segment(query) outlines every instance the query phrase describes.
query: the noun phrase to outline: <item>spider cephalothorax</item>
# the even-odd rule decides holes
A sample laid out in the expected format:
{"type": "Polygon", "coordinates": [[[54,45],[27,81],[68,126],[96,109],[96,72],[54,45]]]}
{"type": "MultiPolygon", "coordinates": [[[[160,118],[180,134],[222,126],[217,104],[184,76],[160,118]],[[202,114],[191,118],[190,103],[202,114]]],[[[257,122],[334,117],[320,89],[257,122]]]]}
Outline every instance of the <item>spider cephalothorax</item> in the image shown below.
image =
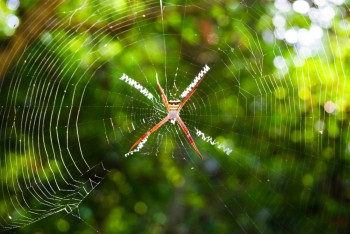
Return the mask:
{"type": "Polygon", "coordinates": [[[162,101],[168,112],[168,115],[136,141],[130,149],[129,152],[131,151],[143,140],[169,120],[175,125],[176,120],[185,134],[189,142],[196,152],[202,160],[202,156],[195,144],[192,137],[189,132],[186,126],[180,117],[179,114],[182,108],[192,95],[195,91],[207,72],[210,68],[206,65],[203,69],[194,80],[186,90],[182,93],[181,97],[183,97],[182,101],[177,99],[168,101],[163,89],[159,83],[157,75],[156,78],[158,87],[161,93],[162,101]]]}

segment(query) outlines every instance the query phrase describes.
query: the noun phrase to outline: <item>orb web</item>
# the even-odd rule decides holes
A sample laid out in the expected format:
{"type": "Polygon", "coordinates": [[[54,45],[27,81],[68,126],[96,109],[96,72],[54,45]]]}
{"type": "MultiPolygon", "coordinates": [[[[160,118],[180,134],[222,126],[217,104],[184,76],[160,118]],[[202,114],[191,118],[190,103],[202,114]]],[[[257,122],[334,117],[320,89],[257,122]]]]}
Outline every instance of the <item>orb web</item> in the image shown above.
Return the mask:
{"type": "MultiPolygon", "coordinates": [[[[158,171],[166,175],[157,181],[170,184],[178,196],[184,196],[184,208],[193,209],[196,215],[222,225],[222,230],[241,232],[272,232],[276,230],[346,230],[346,218],[334,208],[348,198],[348,167],[349,147],[347,113],[349,105],[346,60],[349,23],[346,4],[342,1],[293,1],[278,0],[266,3],[240,1],[106,1],[93,0],[89,1],[69,1],[58,4],[53,15],[33,23],[46,25],[43,32],[27,44],[11,68],[4,74],[0,89],[0,184],[0,227],[4,231],[35,224],[40,220],[59,213],[69,214],[85,222],[79,211],[84,199],[100,188],[100,182],[117,169],[128,175],[131,165],[138,165],[138,160],[159,161],[158,171]],[[199,159],[179,125],[168,122],[142,141],[132,152],[128,150],[139,138],[168,114],[163,104],[157,85],[157,78],[169,100],[183,99],[194,86],[204,69],[207,74],[180,114],[204,159],[199,159]],[[211,204],[210,210],[203,204],[211,204]]],[[[144,204],[136,201],[135,212],[145,212],[144,204]]],[[[168,214],[183,214],[186,218],[186,209],[168,214]]],[[[171,218],[166,216],[167,224],[171,226],[171,218]]]]}

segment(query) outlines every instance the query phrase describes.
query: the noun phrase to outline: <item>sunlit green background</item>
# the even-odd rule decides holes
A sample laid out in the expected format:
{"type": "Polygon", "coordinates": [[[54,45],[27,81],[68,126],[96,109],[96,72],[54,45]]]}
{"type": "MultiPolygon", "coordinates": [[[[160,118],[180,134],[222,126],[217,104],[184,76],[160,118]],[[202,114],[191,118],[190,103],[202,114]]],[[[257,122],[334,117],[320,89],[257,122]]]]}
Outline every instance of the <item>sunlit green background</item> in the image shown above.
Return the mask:
{"type": "MultiPolygon", "coordinates": [[[[0,4],[0,55],[12,62],[1,73],[0,102],[1,108],[0,163],[0,226],[3,230],[22,218],[11,207],[18,194],[23,195],[33,209],[49,209],[34,199],[40,186],[27,189],[23,181],[63,182],[59,172],[67,166],[76,180],[83,181],[93,178],[99,185],[95,188],[85,183],[80,189],[86,188],[90,191],[83,197],[75,196],[80,202],[66,212],[62,211],[32,222],[15,223],[23,227],[8,232],[29,233],[314,233],[348,233],[350,228],[350,185],[349,166],[350,154],[349,127],[350,94],[349,77],[350,41],[349,10],[346,1],[309,1],[308,13],[292,1],[239,1],[228,0],[206,1],[128,1],[124,0],[18,1],[2,0],[0,4]],[[155,77],[156,72],[169,98],[177,98],[206,63],[212,68],[183,111],[183,118],[204,157],[201,162],[182,134],[176,134],[176,128],[163,129],[149,140],[143,151],[126,158],[124,154],[138,138],[164,116],[165,112],[156,111],[152,103],[136,90],[119,79],[124,72],[142,84],[158,98],[155,77]],[[229,155],[196,137],[196,127],[234,151],[229,155]],[[32,15],[40,7],[49,10],[37,19],[32,15]],[[20,139],[34,140],[19,152],[20,139]],[[74,159],[65,165],[60,158],[54,158],[60,151],[66,161],[72,155],[74,159]],[[38,174],[27,174],[22,169],[31,169],[40,167],[38,174]],[[24,191],[20,192],[11,181],[19,181],[24,191]],[[25,114],[32,127],[22,127],[25,114]],[[131,122],[136,124],[137,131],[129,133],[131,122]],[[16,38],[24,46],[12,47],[16,38]],[[75,120],[79,124],[79,138],[76,134],[75,120]],[[51,130],[60,141],[52,140],[51,130]],[[86,173],[89,168],[84,161],[95,168],[86,173]],[[74,162],[83,173],[75,170],[74,162]],[[38,161],[44,155],[44,163],[38,161]],[[30,34],[37,29],[38,35],[30,34]],[[144,124],[143,118],[151,121],[144,124]],[[55,121],[50,125],[51,116],[55,121]],[[40,29],[34,25],[44,25],[40,29]]],[[[65,205],[75,200],[67,193],[57,192],[56,196],[73,200],[53,201],[65,205]]]]}

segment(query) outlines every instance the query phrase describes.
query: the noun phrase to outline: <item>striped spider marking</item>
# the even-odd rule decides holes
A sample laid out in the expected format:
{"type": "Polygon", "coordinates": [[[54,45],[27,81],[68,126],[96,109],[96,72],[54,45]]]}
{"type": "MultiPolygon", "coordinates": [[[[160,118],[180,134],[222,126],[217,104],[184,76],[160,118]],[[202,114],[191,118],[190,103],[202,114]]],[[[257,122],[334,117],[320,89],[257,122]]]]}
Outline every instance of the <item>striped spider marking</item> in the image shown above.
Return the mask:
{"type": "MultiPolygon", "coordinates": [[[[150,135],[154,132],[169,120],[172,124],[179,123],[182,130],[186,136],[189,142],[199,157],[203,160],[203,158],[194,141],[188,129],[185,124],[180,117],[179,113],[183,107],[190,98],[194,93],[206,74],[210,69],[206,64],[193,81],[184,91],[181,95],[182,101],[178,99],[168,101],[167,97],[163,89],[159,83],[158,76],[156,73],[156,78],[158,89],[160,90],[161,94],[162,101],[168,112],[167,116],[154,126],[136,141],[131,147],[127,155],[133,153],[133,149],[141,143],[145,144],[145,141],[148,137],[150,135]]],[[[139,90],[145,92],[143,89],[139,88],[139,90]]]]}

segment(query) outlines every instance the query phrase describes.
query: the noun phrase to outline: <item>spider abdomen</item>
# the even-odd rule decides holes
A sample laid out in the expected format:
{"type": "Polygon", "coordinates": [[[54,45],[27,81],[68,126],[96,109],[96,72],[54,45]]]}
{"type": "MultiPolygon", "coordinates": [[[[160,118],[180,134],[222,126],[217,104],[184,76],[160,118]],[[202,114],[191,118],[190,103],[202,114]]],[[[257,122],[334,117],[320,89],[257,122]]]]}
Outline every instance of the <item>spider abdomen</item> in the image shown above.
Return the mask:
{"type": "Polygon", "coordinates": [[[170,119],[171,120],[176,119],[177,115],[178,117],[178,112],[174,110],[170,110],[168,114],[170,119]]]}

